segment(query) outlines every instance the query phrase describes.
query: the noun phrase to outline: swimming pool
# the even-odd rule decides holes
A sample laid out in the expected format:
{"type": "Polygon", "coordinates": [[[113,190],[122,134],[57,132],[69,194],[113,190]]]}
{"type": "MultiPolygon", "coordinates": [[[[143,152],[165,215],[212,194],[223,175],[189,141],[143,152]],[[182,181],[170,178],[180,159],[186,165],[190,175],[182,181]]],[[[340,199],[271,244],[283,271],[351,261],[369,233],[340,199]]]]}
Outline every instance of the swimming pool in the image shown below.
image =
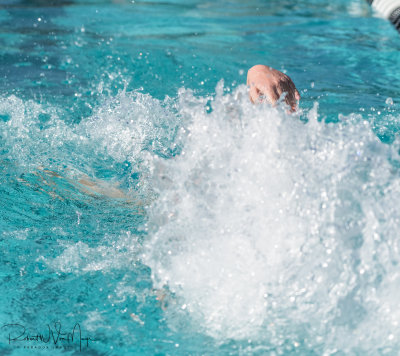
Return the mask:
{"type": "Polygon", "coordinates": [[[0,9],[0,127],[1,149],[0,233],[1,295],[0,303],[1,355],[83,354],[92,355],[394,355],[400,347],[398,296],[399,291],[400,165],[398,133],[399,63],[400,38],[390,23],[373,16],[365,0],[339,0],[331,4],[316,0],[185,1],[61,0],[51,6],[48,1],[3,0],[0,9]],[[290,74],[302,94],[299,113],[289,116],[284,109],[250,105],[244,85],[248,67],[260,62],[290,74]]]}

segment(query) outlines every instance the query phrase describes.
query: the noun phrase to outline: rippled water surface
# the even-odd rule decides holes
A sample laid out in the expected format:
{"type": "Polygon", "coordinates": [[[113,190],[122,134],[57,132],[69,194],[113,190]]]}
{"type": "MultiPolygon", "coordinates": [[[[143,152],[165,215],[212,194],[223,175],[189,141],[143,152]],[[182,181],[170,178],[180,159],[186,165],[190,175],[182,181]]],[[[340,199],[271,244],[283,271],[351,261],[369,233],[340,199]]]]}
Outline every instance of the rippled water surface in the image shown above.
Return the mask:
{"type": "Polygon", "coordinates": [[[4,0],[0,2],[0,279],[0,353],[6,355],[74,355],[80,352],[89,355],[396,355],[400,347],[398,296],[400,292],[400,218],[399,63],[400,38],[389,23],[374,16],[365,0],[340,0],[330,3],[318,0],[182,1],[66,0],[52,1],[4,0]],[[258,62],[268,64],[290,75],[303,95],[298,113],[289,116],[284,108],[250,104],[245,84],[247,69],[258,62]]]}

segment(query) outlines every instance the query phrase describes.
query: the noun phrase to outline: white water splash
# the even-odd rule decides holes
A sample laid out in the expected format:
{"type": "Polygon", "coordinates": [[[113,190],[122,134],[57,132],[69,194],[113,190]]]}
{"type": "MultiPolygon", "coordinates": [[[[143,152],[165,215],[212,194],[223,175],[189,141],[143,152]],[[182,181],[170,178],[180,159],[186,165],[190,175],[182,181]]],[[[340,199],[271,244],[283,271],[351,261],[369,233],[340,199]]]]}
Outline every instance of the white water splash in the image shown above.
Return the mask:
{"type": "Polygon", "coordinates": [[[180,91],[177,104],[163,103],[148,96],[121,93],[116,100],[101,106],[89,120],[72,129],[62,124],[49,125],[49,129],[37,130],[25,120],[26,110],[19,110],[15,97],[1,100],[0,104],[17,111],[10,114],[11,119],[2,126],[2,132],[11,132],[4,140],[21,163],[32,161],[37,165],[43,158],[33,150],[35,141],[46,159],[51,157],[44,149],[50,143],[52,157],[65,158],[71,165],[91,167],[104,152],[116,162],[128,161],[140,166],[142,189],[152,196],[154,190],[158,196],[149,209],[148,236],[144,251],[130,238],[90,248],[85,242],[68,245],[60,256],[45,262],[51,267],[64,273],[79,273],[123,269],[139,257],[151,268],[155,287],[169,290],[169,302],[165,313],[171,329],[185,325],[223,342],[230,339],[248,340],[283,353],[297,348],[327,355],[337,353],[373,355],[396,352],[400,346],[400,316],[397,305],[400,282],[398,269],[399,259],[400,191],[398,141],[389,146],[381,143],[361,116],[341,117],[341,124],[325,124],[317,121],[317,106],[307,114],[309,122],[304,124],[297,115],[287,115],[284,109],[250,105],[244,87],[224,96],[221,85],[212,104],[213,112],[206,113],[210,98],[195,98],[190,91],[180,91]],[[171,148],[181,147],[182,151],[174,158],[160,158],[171,148]],[[67,143],[75,147],[76,155],[71,160],[63,147],[67,143]],[[94,151],[95,157],[85,154],[86,147],[94,151]],[[175,138],[176,127],[182,128],[175,138]]]}
{"type": "Polygon", "coordinates": [[[96,271],[100,271],[107,272],[111,270],[124,268],[129,265],[138,260],[138,254],[140,247],[137,237],[133,236],[128,232],[117,239],[112,236],[105,236],[103,244],[95,247],[90,247],[87,243],[80,241],[76,243],[71,243],[59,242],[64,248],[62,254],[53,259],[46,258],[42,256],[37,259],[37,261],[43,261],[53,269],[65,273],[72,273],[76,274],[85,273],[96,271]]]}
{"type": "Polygon", "coordinates": [[[188,92],[181,92],[179,112],[187,123],[180,132],[184,151],[178,156],[167,160],[154,157],[152,163],[159,196],[150,209],[150,220],[147,228],[151,236],[143,258],[152,269],[154,282],[157,287],[167,286],[174,301],[167,312],[171,327],[180,325],[183,318],[189,317],[193,327],[221,340],[234,339],[263,340],[277,349],[287,343],[331,354],[337,349],[344,352],[394,350],[400,342],[399,315],[396,311],[398,275],[396,271],[399,258],[397,253],[400,210],[397,203],[399,195],[399,174],[388,161],[398,159],[397,144],[386,146],[377,139],[360,115],[342,119],[342,124],[326,124],[317,122],[317,107],[310,111],[307,124],[279,109],[249,104],[244,88],[239,88],[235,93],[224,96],[220,90],[213,104],[213,113],[207,114],[204,109],[204,102],[195,98],[188,92]]]}

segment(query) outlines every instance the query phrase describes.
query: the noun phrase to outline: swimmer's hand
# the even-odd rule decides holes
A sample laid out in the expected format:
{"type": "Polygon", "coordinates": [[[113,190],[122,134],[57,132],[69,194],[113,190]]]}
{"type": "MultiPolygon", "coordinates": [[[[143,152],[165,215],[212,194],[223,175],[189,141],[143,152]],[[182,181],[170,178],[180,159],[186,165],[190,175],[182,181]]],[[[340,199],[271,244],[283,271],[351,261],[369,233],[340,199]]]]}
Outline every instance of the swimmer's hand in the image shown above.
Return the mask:
{"type": "Polygon", "coordinates": [[[273,105],[278,101],[282,94],[286,93],[285,102],[291,107],[292,112],[297,109],[298,102],[300,99],[300,95],[293,82],[288,76],[281,72],[265,65],[256,65],[249,69],[247,77],[247,84],[250,88],[250,99],[252,103],[259,103],[266,100],[273,105]]]}

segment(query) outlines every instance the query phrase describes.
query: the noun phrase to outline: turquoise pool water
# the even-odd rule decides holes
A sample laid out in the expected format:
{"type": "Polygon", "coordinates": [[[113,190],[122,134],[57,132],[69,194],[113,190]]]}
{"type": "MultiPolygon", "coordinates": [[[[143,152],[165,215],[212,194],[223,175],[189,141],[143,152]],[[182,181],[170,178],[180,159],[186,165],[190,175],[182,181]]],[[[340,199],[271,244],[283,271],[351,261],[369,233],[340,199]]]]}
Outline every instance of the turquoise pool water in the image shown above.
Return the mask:
{"type": "Polygon", "coordinates": [[[400,38],[390,24],[374,16],[364,0],[338,0],[332,3],[315,0],[186,1],[62,0],[53,3],[43,0],[2,0],[0,6],[0,237],[1,241],[0,348],[1,355],[281,355],[394,355],[400,348],[398,296],[400,290],[399,255],[400,208],[399,81],[400,38]],[[283,107],[253,106],[248,102],[245,81],[247,68],[258,63],[268,64],[291,75],[302,95],[299,113],[289,116],[283,107]]]}

